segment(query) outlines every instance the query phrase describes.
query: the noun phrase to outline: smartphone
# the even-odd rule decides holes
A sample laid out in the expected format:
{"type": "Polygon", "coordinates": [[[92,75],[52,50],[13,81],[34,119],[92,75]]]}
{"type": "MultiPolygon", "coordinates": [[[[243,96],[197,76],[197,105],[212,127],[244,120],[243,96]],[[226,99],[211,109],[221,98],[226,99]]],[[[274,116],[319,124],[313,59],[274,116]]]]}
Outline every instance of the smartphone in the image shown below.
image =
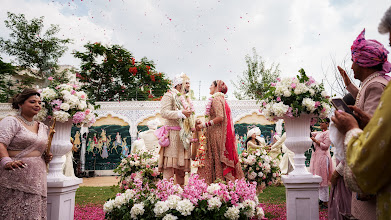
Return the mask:
{"type": "Polygon", "coordinates": [[[337,110],[341,110],[347,113],[354,115],[353,112],[343,100],[344,99],[339,98],[335,98],[331,100],[331,101],[333,105],[337,110]]]}
{"type": "Polygon", "coordinates": [[[359,119],[355,116],[353,112],[343,100],[344,99],[339,98],[335,98],[331,100],[331,102],[333,105],[337,110],[341,110],[345,112],[350,114],[360,123],[359,119]]]}

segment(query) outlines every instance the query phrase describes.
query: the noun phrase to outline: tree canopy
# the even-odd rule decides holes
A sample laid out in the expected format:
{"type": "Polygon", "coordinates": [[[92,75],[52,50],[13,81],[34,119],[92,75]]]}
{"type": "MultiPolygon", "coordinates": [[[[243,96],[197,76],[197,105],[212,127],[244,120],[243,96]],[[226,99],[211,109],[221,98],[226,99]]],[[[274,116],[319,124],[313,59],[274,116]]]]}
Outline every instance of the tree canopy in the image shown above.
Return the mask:
{"type": "MultiPolygon", "coordinates": [[[[16,58],[17,65],[22,68],[28,70],[30,74],[45,80],[45,84],[48,84],[47,78],[51,76],[55,76],[58,66],[57,64],[58,60],[64,53],[68,49],[66,45],[72,41],[69,39],[61,39],[55,36],[60,30],[58,26],[52,24],[44,33],[43,30],[44,27],[43,22],[44,17],[34,18],[30,21],[25,18],[24,14],[15,14],[8,12],[8,18],[4,21],[7,28],[11,31],[9,39],[0,38],[0,47],[4,53],[16,58]]],[[[64,80],[61,76],[57,78],[64,80]]]]}
{"type": "Polygon", "coordinates": [[[154,63],[145,57],[138,62],[128,50],[118,45],[107,46],[97,43],[88,43],[84,46],[86,52],[75,51],[73,55],[81,60],[81,71],[75,74],[83,85],[82,87],[87,92],[89,96],[96,101],[149,100],[159,100],[168,89],[170,84],[164,73],[156,72],[154,63]]]}
{"type": "Polygon", "coordinates": [[[272,64],[271,68],[267,68],[265,62],[262,57],[258,55],[255,48],[253,48],[253,56],[247,55],[246,54],[245,59],[247,66],[247,70],[244,71],[242,76],[238,78],[237,82],[232,81],[233,85],[237,90],[234,91],[234,95],[237,99],[241,100],[246,99],[252,99],[261,100],[268,86],[271,82],[275,82],[277,78],[280,74],[279,65],[272,64]]]}

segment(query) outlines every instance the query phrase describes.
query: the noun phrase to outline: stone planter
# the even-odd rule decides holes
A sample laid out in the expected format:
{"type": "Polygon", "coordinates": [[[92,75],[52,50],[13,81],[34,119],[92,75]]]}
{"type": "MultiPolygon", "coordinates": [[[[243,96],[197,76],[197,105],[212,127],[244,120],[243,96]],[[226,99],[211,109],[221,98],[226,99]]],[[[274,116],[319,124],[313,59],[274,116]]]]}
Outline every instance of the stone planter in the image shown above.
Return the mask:
{"type": "MultiPolygon", "coordinates": [[[[50,150],[53,155],[53,159],[49,164],[49,170],[47,178],[47,182],[53,182],[65,180],[70,178],[63,175],[62,167],[64,162],[65,162],[62,156],[69,152],[72,148],[72,145],[70,141],[72,124],[72,120],[70,119],[64,123],[60,122],[56,122],[55,131],[56,131],[53,137],[51,146],[51,150],[50,150]]],[[[49,127],[52,124],[46,123],[49,127]]]]}
{"type": "Polygon", "coordinates": [[[301,116],[296,118],[284,117],[286,136],[287,137],[285,143],[288,149],[295,153],[294,160],[295,168],[288,176],[311,176],[312,174],[307,171],[305,164],[305,158],[304,153],[311,147],[312,141],[310,138],[310,122],[313,115],[306,114],[302,114],[301,116]]]}

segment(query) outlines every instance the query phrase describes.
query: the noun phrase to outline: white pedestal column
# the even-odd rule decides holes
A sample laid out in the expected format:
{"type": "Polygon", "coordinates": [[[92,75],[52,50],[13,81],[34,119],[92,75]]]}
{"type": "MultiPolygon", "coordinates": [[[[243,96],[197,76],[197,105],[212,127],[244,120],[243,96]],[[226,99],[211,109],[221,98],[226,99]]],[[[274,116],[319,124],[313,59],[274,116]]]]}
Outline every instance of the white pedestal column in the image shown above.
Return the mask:
{"type": "Polygon", "coordinates": [[[55,182],[47,182],[48,191],[47,189],[48,196],[47,201],[47,216],[48,220],[74,220],[75,195],[76,191],[80,184],[83,182],[82,179],[76,178],[55,182]]]}
{"type": "Polygon", "coordinates": [[[57,122],[55,129],[56,132],[53,137],[51,149],[51,153],[53,154],[53,158],[49,165],[49,171],[47,177],[47,216],[49,220],[74,220],[75,195],[76,191],[83,179],[72,177],[67,177],[63,175],[62,166],[65,161],[61,157],[72,149],[72,145],[70,141],[72,124],[71,118],[69,121],[64,123],[57,122]]]}
{"type": "Polygon", "coordinates": [[[283,175],[282,180],[284,183],[286,190],[286,200],[287,220],[319,220],[319,208],[318,204],[319,192],[319,185],[322,179],[322,178],[318,176],[304,177],[303,178],[290,176],[291,175],[283,175]]]}
{"type": "Polygon", "coordinates": [[[304,153],[311,145],[312,141],[310,138],[310,122],[312,115],[302,114],[299,118],[293,118],[285,117],[284,119],[287,136],[285,143],[288,148],[295,153],[294,158],[295,168],[289,175],[283,175],[282,180],[285,186],[286,190],[287,220],[291,220],[319,220],[319,209],[318,202],[320,181],[322,181],[322,177],[311,174],[307,170],[305,164],[305,158],[304,153]]]}

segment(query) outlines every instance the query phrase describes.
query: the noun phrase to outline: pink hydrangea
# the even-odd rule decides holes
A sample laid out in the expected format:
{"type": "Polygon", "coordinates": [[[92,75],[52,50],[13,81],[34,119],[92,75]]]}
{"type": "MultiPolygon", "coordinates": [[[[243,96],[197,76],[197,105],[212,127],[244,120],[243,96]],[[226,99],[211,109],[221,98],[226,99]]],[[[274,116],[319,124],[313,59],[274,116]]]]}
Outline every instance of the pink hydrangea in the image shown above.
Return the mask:
{"type": "Polygon", "coordinates": [[[55,111],[58,111],[62,109],[60,107],[62,103],[62,101],[58,99],[56,99],[54,100],[50,103],[53,107],[54,112],[55,111]]]}
{"type": "Polygon", "coordinates": [[[73,122],[74,124],[78,124],[84,121],[85,117],[86,116],[84,112],[78,111],[80,112],[76,112],[73,117],[73,122]]]}

